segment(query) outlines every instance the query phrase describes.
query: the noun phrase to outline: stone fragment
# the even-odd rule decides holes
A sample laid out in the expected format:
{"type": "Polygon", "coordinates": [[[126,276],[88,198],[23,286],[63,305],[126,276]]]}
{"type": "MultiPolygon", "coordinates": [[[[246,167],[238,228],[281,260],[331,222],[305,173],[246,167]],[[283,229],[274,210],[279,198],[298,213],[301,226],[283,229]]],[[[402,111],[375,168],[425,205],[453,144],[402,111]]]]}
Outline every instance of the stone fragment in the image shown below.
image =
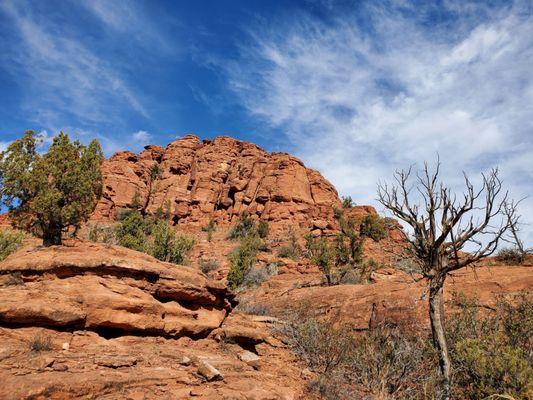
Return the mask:
{"type": "Polygon", "coordinates": [[[247,364],[251,366],[255,369],[259,368],[260,357],[256,354],[250,351],[246,350],[239,354],[239,359],[247,364]]]}
{"type": "Polygon", "coordinates": [[[202,376],[208,381],[211,382],[209,381],[223,380],[223,377],[221,373],[214,367],[206,361],[204,360],[199,360],[197,368],[197,372],[202,376]]]}

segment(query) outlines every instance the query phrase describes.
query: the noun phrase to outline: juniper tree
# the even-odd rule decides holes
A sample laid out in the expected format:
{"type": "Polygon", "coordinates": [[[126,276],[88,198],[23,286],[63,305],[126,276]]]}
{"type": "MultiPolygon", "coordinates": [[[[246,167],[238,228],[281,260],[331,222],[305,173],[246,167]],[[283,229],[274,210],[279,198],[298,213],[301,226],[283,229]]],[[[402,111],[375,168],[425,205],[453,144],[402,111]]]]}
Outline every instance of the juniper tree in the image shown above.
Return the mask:
{"type": "Polygon", "coordinates": [[[430,323],[434,345],[439,355],[440,372],[443,378],[444,398],[449,400],[451,381],[451,365],[444,327],[444,310],[443,289],[446,278],[451,272],[470,266],[493,254],[500,243],[508,233],[512,232],[518,221],[516,203],[510,200],[507,192],[503,191],[497,168],[493,170],[487,175],[482,175],[482,186],[477,190],[465,174],[464,178],[465,190],[462,195],[457,195],[448,187],[439,181],[439,162],[433,172],[425,162],[425,168],[420,174],[416,174],[415,184],[411,183],[411,169],[395,172],[396,184],[389,186],[385,184],[378,184],[378,201],[411,228],[412,234],[408,236],[408,250],[416,262],[418,272],[428,282],[430,323]]]}
{"type": "Polygon", "coordinates": [[[102,193],[102,176],[100,167],[103,160],[102,151],[98,141],[94,140],[86,147],[78,141],[72,142],[67,134],[60,132],[54,139],[46,154],[39,154],[38,149],[41,139],[39,135],[30,130],[19,139],[12,142],[4,152],[0,153],[0,195],[3,204],[8,207],[10,217],[16,226],[42,237],[44,246],[61,244],[62,233],[72,227],[76,229],[88,218],[94,209],[102,193]]]}

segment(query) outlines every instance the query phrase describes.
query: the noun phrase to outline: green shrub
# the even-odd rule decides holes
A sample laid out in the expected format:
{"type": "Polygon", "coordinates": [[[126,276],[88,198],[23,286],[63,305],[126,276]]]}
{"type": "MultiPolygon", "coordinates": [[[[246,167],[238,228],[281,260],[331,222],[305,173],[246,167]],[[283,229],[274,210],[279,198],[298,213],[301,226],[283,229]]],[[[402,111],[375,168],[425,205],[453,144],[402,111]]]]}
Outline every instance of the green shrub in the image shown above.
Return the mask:
{"type": "Polygon", "coordinates": [[[119,222],[115,228],[115,234],[119,245],[149,254],[162,261],[178,264],[184,263],[188,254],[194,246],[195,240],[186,236],[180,235],[176,232],[175,228],[171,227],[166,219],[158,219],[154,217],[146,217],[136,210],[131,210],[122,214],[119,222]]]}
{"type": "Polygon", "coordinates": [[[315,238],[309,233],[306,237],[306,250],[312,263],[318,266],[325,278],[328,285],[334,284],[334,278],[332,269],[336,254],[334,248],[328,243],[327,239],[323,237],[315,238]]]}
{"type": "Polygon", "coordinates": [[[387,237],[388,236],[388,232],[386,224],[383,218],[381,218],[376,214],[369,214],[363,218],[362,222],[361,222],[359,231],[361,236],[368,237],[372,239],[377,242],[387,237]]]}
{"type": "Polygon", "coordinates": [[[194,238],[189,238],[189,237],[177,234],[174,228],[169,226],[168,221],[156,221],[153,227],[151,234],[151,239],[150,254],[156,258],[162,261],[178,264],[184,263],[188,254],[194,246],[195,242],[194,238]]]}
{"type": "Polygon", "coordinates": [[[257,232],[260,238],[264,239],[268,237],[269,231],[269,225],[267,221],[262,221],[264,220],[260,221],[257,227],[257,232]]]}
{"type": "Polygon", "coordinates": [[[505,248],[498,251],[497,256],[497,260],[507,265],[519,265],[524,262],[525,256],[520,250],[511,248],[505,248]]]}
{"type": "Polygon", "coordinates": [[[207,232],[207,239],[209,243],[210,241],[211,243],[213,234],[216,230],[216,223],[214,219],[211,219],[208,224],[208,225],[202,228],[202,231],[207,232]]]}
{"type": "Polygon", "coordinates": [[[120,215],[119,223],[116,227],[116,234],[119,245],[135,250],[143,252],[148,252],[148,247],[147,238],[151,233],[153,226],[153,221],[143,217],[139,211],[131,210],[120,215]]]}
{"type": "Polygon", "coordinates": [[[455,295],[454,301],[461,311],[448,320],[447,335],[450,339],[450,352],[453,368],[454,392],[457,398],[472,399],[481,399],[495,394],[512,396],[517,399],[527,399],[533,388],[533,342],[531,338],[533,330],[533,302],[525,296],[518,296],[509,300],[499,299],[495,311],[485,316],[479,316],[479,306],[476,301],[455,295]]]}
{"type": "Polygon", "coordinates": [[[210,259],[206,260],[202,259],[199,263],[199,267],[202,273],[207,274],[212,271],[214,271],[220,268],[220,264],[217,260],[213,259],[210,259]]]}
{"type": "Polygon", "coordinates": [[[24,233],[20,231],[12,230],[2,230],[0,233],[0,261],[4,260],[8,256],[17,250],[22,244],[24,237],[24,233]]]}
{"type": "Polygon", "coordinates": [[[240,246],[233,250],[228,256],[230,265],[230,269],[227,278],[229,287],[232,289],[236,289],[243,284],[246,274],[252,269],[257,261],[257,253],[264,248],[264,242],[257,236],[249,236],[241,239],[240,246]]]}
{"type": "Polygon", "coordinates": [[[248,236],[254,235],[257,233],[254,221],[246,210],[240,216],[238,221],[236,225],[229,231],[228,235],[228,239],[237,239],[244,238],[248,236]]]}
{"type": "Polygon", "coordinates": [[[352,196],[342,196],[341,201],[342,199],[342,204],[343,208],[350,208],[354,206],[354,203],[351,197],[352,196]]]}
{"type": "Polygon", "coordinates": [[[297,240],[296,236],[292,230],[290,230],[289,235],[289,241],[286,245],[282,246],[278,249],[278,254],[277,252],[278,257],[289,258],[296,261],[302,256],[302,249],[297,240]]]}
{"type": "Polygon", "coordinates": [[[533,370],[522,349],[502,343],[502,339],[494,336],[494,340],[470,339],[463,339],[454,344],[453,356],[456,385],[460,386],[462,395],[469,399],[482,399],[494,394],[504,394],[519,398],[526,398],[528,390],[533,390],[533,370]]]}

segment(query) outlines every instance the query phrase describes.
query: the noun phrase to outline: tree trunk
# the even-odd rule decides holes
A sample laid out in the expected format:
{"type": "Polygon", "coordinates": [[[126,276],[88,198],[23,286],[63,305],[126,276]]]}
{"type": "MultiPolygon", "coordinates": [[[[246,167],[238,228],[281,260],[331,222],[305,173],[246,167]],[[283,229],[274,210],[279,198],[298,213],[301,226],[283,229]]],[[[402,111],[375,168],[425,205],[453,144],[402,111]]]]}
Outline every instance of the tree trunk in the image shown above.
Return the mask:
{"type": "Polygon", "coordinates": [[[445,277],[437,277],[430,282],[429,303],[429,312],[431,324],[433,343],[439,354],[439,364],[440,370],[443,380],[443,386],[444,394],[443,399],[447,400],[450,399],[451,377],[451,364],[445,335],[444,324],[444,314],[443,289],[445,277]]]}
{"type": "Polygon", "coordinates": [[[50,223],[43,231],[43,245],[46,247],[54,245],[62,245],[62,229],[58,224],[54,224],[50,223]]]}

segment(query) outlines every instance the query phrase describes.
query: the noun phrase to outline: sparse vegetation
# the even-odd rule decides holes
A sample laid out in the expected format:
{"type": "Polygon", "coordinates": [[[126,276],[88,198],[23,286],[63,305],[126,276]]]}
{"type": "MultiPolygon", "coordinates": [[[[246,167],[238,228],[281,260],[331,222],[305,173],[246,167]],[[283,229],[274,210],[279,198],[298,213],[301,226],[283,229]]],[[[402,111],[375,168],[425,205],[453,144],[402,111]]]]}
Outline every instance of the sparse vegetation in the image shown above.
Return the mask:
{"type": "Polygon", "coordinates": [[[288,234],[289,240],[287,244],[282,246],[278,249],[278,254],[277,252],[278,257],[289,258],[296,261],[302,256],[302,249],[297,240],[295,233],[291,229],[288,234]]]}
{"type": "Polygon", "coordinates": [[[22,244],[24,237],[23,232],[14,230],[0,230],[0,261],[4,260],[8,256],[17,250],[22,244]]]}
{"type": "Polygon", "coordinates": [[[257,228],[257,232],[260,238],[264,239],[268,237],[269,231],[269,225],[267,221],[262,220],[260,221],[259,222],[257,228]]]}
{"type": "MultiPolygon", "coordinates": [[[[370,398],[391,399],[439,399],[445,394],[440,387],[441,377],[437,374],[438,353],[431,344],[431,338],[424,333],[417,335],[410,326],[400,327],[390,321],[381,321],[364,333],[356,333],[347,325],[336,325],[331,321],[311,316],[310,306],[300,305],[287,312],[277,329],[291,349],[319,376],[308,388],[325,399],[353,399],[356,394],[372,394],[370,398]]],[[[533,385],[533,342],[531,333],[533,329],[533,302],[523,295],[508,300],[500,299],[495,310],[487,311],[486,315],[479,315],[480,306],[473,301],[457,295],[454,302],[458,309],[450,319],[446,333],[450,342],[450,355],[455,364],[450,395],[455,399],[485,399],[498,395],[502,398],[529,399],[533,385]]]]}
{"type": "Polygon", "coordinates": [[[94,242],[103,243],[108,245],[112,245],[117,244],[117,239],[115,231],[115,227],[102,225],[98,223],[93,224],[89,224],[87,228],[88,228],[87,233],[87,239],[94,242]]]}
{"type": "Polygon", "coordinates": [[[333,241],[325,237],[313,237],[310,233],[305,237],[306,241],[306,251],[307,255],[312,262],[319,267],[323,274],[328,285],[343,283],[364,283],[368,282],[371,271],[370,267],[375,267],[375,264],[363,263],[362,255],[365,236],[360,234],[356,230],[357,221],[353,218],[346,218],[343,212],[340,212],[337,218],[341,227],[341,231],[333,241]]]}
{"type": "Polygon", "coordinates": [[[199,263],[199,268],[202,273],[207,274],[220,268],[220,263],[215,259],[210,259],[204,260],[206,259],[201,259],[199,263]]]}
{"type": "Polygon", "coordinates": [[[336,326],[332,322],[311,317],[306,312],[296,311],[285,316],[285,321],[277,328],[292,349],[319,377],[310,384],[309,389],[318,393],[324,399],[348,400],[353,399],[356,393],[371,393],[373,398],[402,399],[426,398],[421,394],[434,386],[435,375],[431,373],[434,359],[427,342],[422,338],[410,336],[391,325],[383,324],[364,334],[357,334],[347,325],[336,326]]]}
{"type": "Polygon", "coordinates": [[[275,263],[272,263],[260,268],[256,266],[253,267],[245,274],[242,286],[250,288],[259,286],[273,276],[277,274],[278,270],[278,265],[275,263]]]}
{"type": "Polygon", "coordinates": [[[207,238],[208,242],[211,242],[212,240],[213,234],[216,230],[216,223],[214,219],[211,219],[208,224],[208,225],[202,228],[202,232],[203,231],[207,233],[207,238]]]}
{"type": "Polygon", "coordinates": [[[29,344],[29,347],[32,352],[34,352],[38,353],[46,351],[51,351],[52,349],[52,345],[51,340],[49,336],[46,336],[41,333],[36,333],[32,338],[29,344]]]}
{"type": "Polygon", "coordinates": [[[228,235],[228,239],[239,239],[254,235],[256,233],[256,229],[255,224],[249,213],[245,210],[240,216],[238,221],[236,225],[229,231],[228,235]]]}
{"type": "Polygon", "coordinates": [[[4,152],[0,153],[0,199],[9,210],[9,217],[17,227],[30,232],[42,238],[45,246],[62,244],[62,234],[72,227],[76,233],[82,223],[86,221],[94,209],[102,193],[102,176],[100,166],[103,160],[102,149],[95,139],[86,147],[78,141],[71,142],[69,136],[61,131],[54,139],[46,154],[41,155],[37,150],[40,143],[40,136],[32,130],[26,132],[22,138],[12,142],[4,152]]]}
{"type": "Polygon", "coordinates": [[[497,260],[507,265],[519,265],[523,263],[525,258],[525,254],[518,249],[514,248],[504,248],[499,250],[497,254],[497,260]]]}
{"type": "Polygon", "coordinates": [[[238,305],[236,306],[236,310],[246,314],[266,316],[271,314],[271,310],[268,304],[252,301],[240,301],[238,305]]]}

